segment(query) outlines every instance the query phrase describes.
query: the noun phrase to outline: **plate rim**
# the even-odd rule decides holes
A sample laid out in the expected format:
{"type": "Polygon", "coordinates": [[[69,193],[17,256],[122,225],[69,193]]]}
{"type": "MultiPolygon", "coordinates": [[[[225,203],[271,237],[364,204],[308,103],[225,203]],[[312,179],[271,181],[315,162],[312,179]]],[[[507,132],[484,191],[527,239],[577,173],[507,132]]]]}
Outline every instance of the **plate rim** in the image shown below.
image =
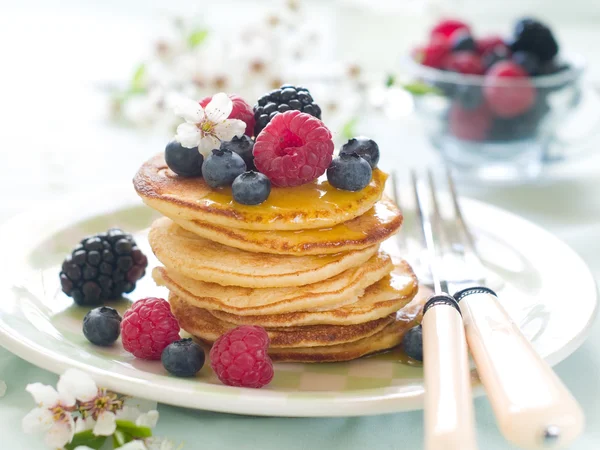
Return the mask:
{"type": "MultiPolygon", "coordinates": [[[[293,398],[289,397],[289,390],[285,394],[267,389],[258,390],[215,385],[198,381],[198,385],[191,390],[185,382],[180,389],[178,379],[169,377],[159,381],[150,381],[92,366],[44,347],[30,339],[11,332],[11,328],[0,322],[0,344],[12,353],[32,364],[59,375],[71,366],[89,372],[96,382],[109,389],[129,395],[145,398],[169,405],[221,412],[264,416],[303,417],[338,417],[372,415],[422,409],[424,389],[418,386],[373,388],[350,392],[337,392],[335,397],[327,397],[323,391],[305,391],[294,393],[293,398]],[[192,390],[202,395],[189,395],[192,390]],[[161,388],[148,389],[150,384],[161,388]]],[[[567,358],[584,342],[598,313],[598,290],[596,281],[590,269],[580,255],[562,240],[535,223],[504,209],[476,199],[461,196],[460,200],[467,216],[470,209],[504,215],[512,221],[536,230],[545,240],[550,239],[586,270],[581,275],[593,290],[593,310],[587,321],[570,340],[553,353],[546,355],[544,359],[552,366],[567,358]]],[[[90,197],[89,192],[61,196],[59,200],[24,212],[0,224],[0,236],[7,236],[6,232],[35,217],[40,218],[40,212],[55,212],[90,197]]],[[[106,207],[110,206],[116,211],[142,205],[141,201],[128,189],[118,187],[102,192],[104,199],[111,199],[110,202],[100,202],[85,215],[79,215],[81,219],[98,216],[97,210],[103,210],[102,216],[107,214],[106,207]]],[[[66,218],[51,223],[58,231],[74,221],[66,218]]],[[[474,396],[484,395],[483,389],[475,387],[474,396]]],[[[6,289],[5,283],[0,283],[0,289],[6,289]]]]}

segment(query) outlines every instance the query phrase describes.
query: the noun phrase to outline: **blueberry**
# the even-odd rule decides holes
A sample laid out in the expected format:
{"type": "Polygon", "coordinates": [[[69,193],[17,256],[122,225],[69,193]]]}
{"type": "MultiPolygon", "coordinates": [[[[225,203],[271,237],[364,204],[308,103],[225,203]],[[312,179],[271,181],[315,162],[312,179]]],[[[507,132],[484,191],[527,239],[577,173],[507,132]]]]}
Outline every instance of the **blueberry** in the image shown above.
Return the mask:
{"type": "Polygon", "coordinates": [[[199,152],[197,147],[191,148],[183,147],[178,141],[172,141],[165,147],[165,160],[169,168],[178,175],[187,177],[200,176],[203,159],[203,155],[199,152]]]}
{"type": "Polygon", "coordinates": [[[240,204],[249,205],[257,205],[264,202],[269,196],[271,189],[271,183],[268,177],[261,173],[253,171],[247,171],[236,178],[232,185],[232,192],[234,200],[240,204]]]}
{"type": "Polygon", "coordinates": [[[207,157],[202,166],[202,172],[205,180],[208,185],[214,188],[224,186],[230,186],[236,177],[246,171],[246,165],[243,159],[237,154],[229,150],[214,149],[211,154],[207,157]]]}
{"type": "Polygon", "coordinates": [[[509,59],[510,55],[509,49],[503,45],[497,45],[485,53],[482,57],[482,63],[486,72],[495,64],[500,61],[509,59]]]}
{"type": "Polygon", "coordinates": [[[452,37],[451,48],[451,52],[466,51],[475,52],[477,48],[475,41],[468,31],[457,33],[457,35],[452,37]]]}
{"type": "Polygon", "coordinates": [[[375,141],[364,136],[360,136],[350,139],[347,143],[343,145],[340,151],[340,154],[355,152],[369,163],[372,169],[376,168],[380,157],[379,147],[375,141]]]}
{"type": "Polygon", "coordinates": [[[168,345],[163,351],[161,357],[161,361],[166,370],[173,375],[180,377],[192,377],[203,367],[205,360],[205,354],[203,349],[191,339],[187,338],[176,341],[168,345]]]}
{"type": "Polygon", "coordinates": [[[253,152],[254,142],[249,136],[243,135],[240,137],[234,136],[231,141],[225,141],[221,142],[220,149],[223,150],[229,150],[239,155],[244,161],[248,170],[255,170],[253,152]]]}
{"type": "Polygon", "coordinates": [[[547,61],[552,59],[558,53],[559,49],[558,44],[552,32],[549,27],[537,20],[532,18],[524,18],[517,22],[514,31],[514,39],[510,46],[513,52],[526,51],[535,54],[542,61],[547,61]]]}
{"type": "Polygon", "coordinates": [[[342,153],[333,160],[327,171],[327,179],[331,185],[339,189],[350,191],[357,191],[361,190],[369,184],[372,176],[372,171],[370,163],[353,151],[352,153],[342,153]]]}
{"type": "Polygon", "coordinates": [[[540,68],[540,59],[534,54],[529,52],[523,51],[518,51],[512,54],[512,61],[519,65],[531,76],[535,75],[539,72],[540,68]]]}
{"type": "Polygon", "coordinates": [[[405,353],[411,358],[418,361],[423,361],[423,348],[422,329],[421,324],[410,329],[404,336],[402,341],[402,345],[405,353]]]}
{"type": "MultiPolygon", "coordinates": [[[[108,346],[112,344],[118,339],[120,332],[121,317],[115,309],[109,307],[104,306],[90,310],[83,319],[83,332],[86,338],[93,344],[101,346],[108,346]]],[[[86,290],[86,284],[83,285],[83,290],[86,290]]]]}

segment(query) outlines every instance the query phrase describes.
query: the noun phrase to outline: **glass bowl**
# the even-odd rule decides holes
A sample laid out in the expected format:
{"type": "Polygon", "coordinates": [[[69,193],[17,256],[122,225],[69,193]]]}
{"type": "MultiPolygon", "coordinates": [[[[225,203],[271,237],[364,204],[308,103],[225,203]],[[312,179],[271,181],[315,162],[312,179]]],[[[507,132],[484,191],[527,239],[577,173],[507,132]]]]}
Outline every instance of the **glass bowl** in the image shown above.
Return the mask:
{"type": "Polygon", "coordinates": [[[581,78],[586,66],[582,57],[575,56],[563,61],[564,67],[557,73],[526,78],[497,78],[475,75],[465,75],[424,66],[409,58],[405,62],[408,73],[419,88],[412,90],[416,113],[421,118],[429,139],[449,166],[479,178],[502,181],[535,177],[540,173],[544,161],[548,158],[559,127],[575,109],[581,98],[581,78]]]}

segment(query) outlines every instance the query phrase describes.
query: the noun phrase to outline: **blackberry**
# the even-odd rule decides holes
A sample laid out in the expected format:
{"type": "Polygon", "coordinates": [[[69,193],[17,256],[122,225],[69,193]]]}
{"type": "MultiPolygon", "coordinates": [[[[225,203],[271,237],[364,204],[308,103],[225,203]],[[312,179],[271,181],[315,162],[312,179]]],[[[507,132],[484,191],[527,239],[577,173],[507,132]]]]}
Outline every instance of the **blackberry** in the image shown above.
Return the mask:
{"type": "Polygon", "coordinates": [[[558,44],[550,28],[544,24],[532,18],[526,18],[517,22],[514,31],[514,40],[510,45],[512,52],[526,51],[536,55],[542,62],[550,60],[556,56],[559,50],[558,44]]]}
{"type": "Polygon", "coordinates": [[[278,114],[290,110],[298,110],[321,119],[321,109],[317,103],[315,103],[308,89],[301,86],[295,86],[287,84],[262,96],[254,107],[254,117],[256,121],[254,129],[254,135],[257,136],[270,121],[274,117],[278,114]]]}
{"type": "Polygon", "coordinates": [[[147,258],[137,246],[132,236],[117,228],[112,228],[105,232],[84,238],[81,242],[63,262],[60,274],[60,279],[63,292],[70,297],[79,305],[93,306],[101,304],[105,301],[120,298],[122,294],[132,292],[135,287],[137,281],[143,277],[148,264],[147,258]]]}

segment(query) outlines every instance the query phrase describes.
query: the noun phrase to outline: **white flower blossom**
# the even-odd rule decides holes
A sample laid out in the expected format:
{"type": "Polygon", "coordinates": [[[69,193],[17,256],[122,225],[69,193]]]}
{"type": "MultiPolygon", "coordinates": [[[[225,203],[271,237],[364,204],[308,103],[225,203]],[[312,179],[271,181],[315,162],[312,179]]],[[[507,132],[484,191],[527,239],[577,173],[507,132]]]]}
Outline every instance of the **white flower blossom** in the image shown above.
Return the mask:
{"type": "Polygon", "coordinates": [[[22,423],[23,430],[27,433],[46,432],[45,441],[48,446],[54,448],[61,448],[71,441],[75,432],[75,423],[72,413],[75,409],[76,401],[88,401],[94,397],[98,390],[92,379],[86,374],[76,369],[69,369],[61,376],[57,385],[57,389],[40,383],[29,384],[26,389],[33,397],[38,406],[31,411],[23,418],[22,423]]]}
{"type": "MultiPolygon", "coordinates": [[[[153,428],[156,426],[159,416],[159,412],[153,409],[143,414],[139,409],[129,406],[125,406],[112,412],[109,399],[100,395],[98,398],[103,406],[103,409],[90,410],[90,416],[86,418],[81,430],[92,429],[95,436],[111,436],[116,430],[117,425],[116,420],[130,421],[141,427],[153,428]]],[[[79,432],[78,426],[80,421],[78,420],[76,424],[76,432],[79,432]]]]}
{"type": "Polygon", "coordinates": [[[177,128],[176,140],[188,149],[196,147],[205,157],[214,149],[219,148],[220,142],[230,140],[235,136],[243,136],[246,126],[245,122],[237,119],[228,119],[233,107],[231,99],[224,93],[218,93],[212,97],[206,108],[202,108],[199,103],[190,99],[179,99],[176,103],[174,109],[175,114],[183,118],[187,122],[180,124],[177,128]]]}

